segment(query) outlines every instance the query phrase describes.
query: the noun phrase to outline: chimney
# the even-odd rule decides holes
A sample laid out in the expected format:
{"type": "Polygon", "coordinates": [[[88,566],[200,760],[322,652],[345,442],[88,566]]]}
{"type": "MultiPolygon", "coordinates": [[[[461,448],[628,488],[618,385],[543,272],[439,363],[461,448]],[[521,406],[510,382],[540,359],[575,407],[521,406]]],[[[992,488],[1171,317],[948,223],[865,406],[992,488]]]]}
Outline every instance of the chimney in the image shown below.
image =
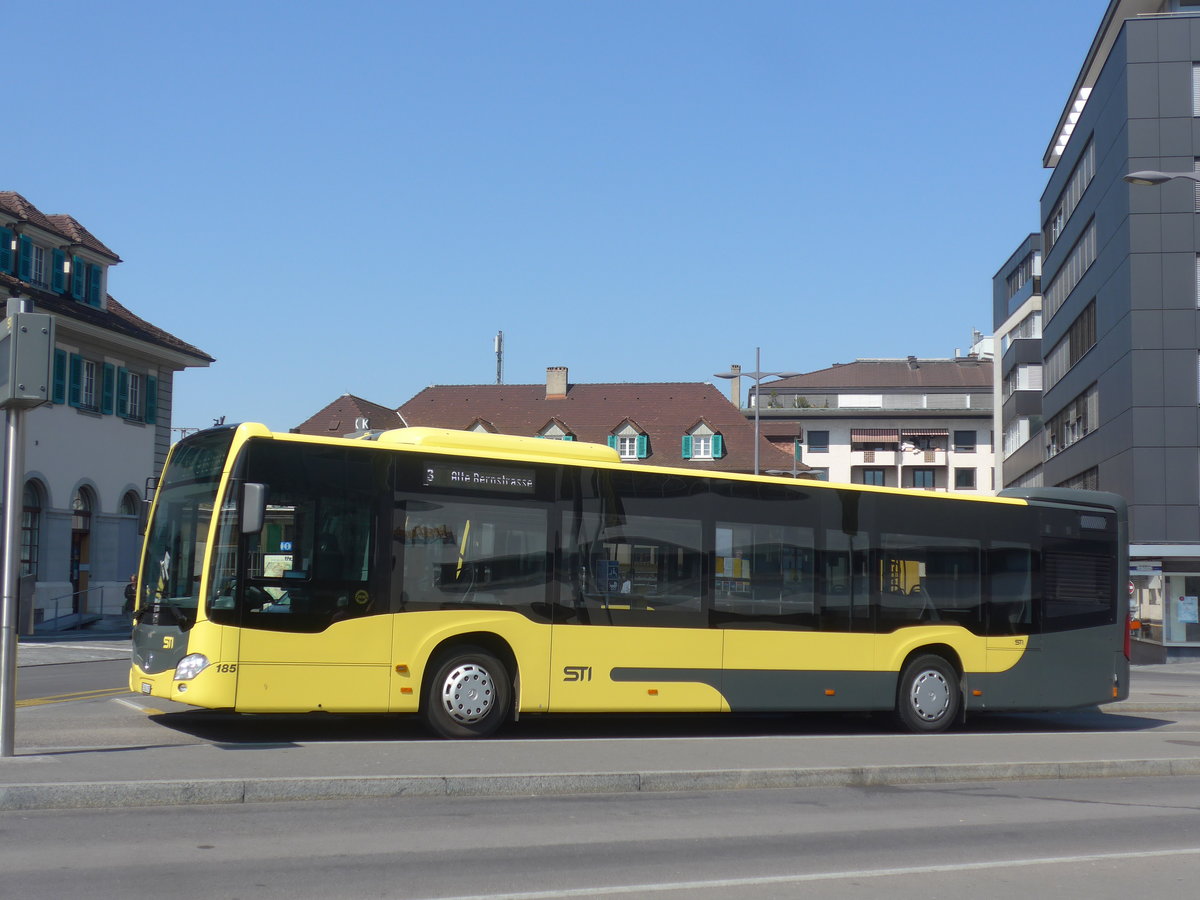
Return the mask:
{"type": "Polygon", "coordinates": [[[731,378],[730,395],[731,401],[736,408],[741,409],[741,391],[740,387],[741,369],[740,365],[735,364],[730,366],[730,371],[733,377],[731,378]]]}
{"type": "Polygon", "coordinates": [[[916,356],[910,355],[907,358],[907,365],[910,370],[915,370],[919,368],[916,356]]]}
{"type": "Polygon", "coordinates": [[[547,367],[546,384],[546,399],[565,399],[568,386],[568,370],[566,366],[547,367]]]}

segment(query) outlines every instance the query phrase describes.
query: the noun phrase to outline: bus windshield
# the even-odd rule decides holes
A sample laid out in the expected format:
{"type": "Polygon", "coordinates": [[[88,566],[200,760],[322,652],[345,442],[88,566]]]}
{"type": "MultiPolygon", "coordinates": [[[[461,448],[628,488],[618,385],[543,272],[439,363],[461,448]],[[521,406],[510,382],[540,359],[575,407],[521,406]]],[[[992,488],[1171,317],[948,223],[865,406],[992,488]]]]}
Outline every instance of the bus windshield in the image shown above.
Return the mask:
{"type": "Polygon", "coordinates": [[[220,477],[234,434],[233,428],[201,433],[181,441],[174,450],[160,481],[155,510],[147,536],[141,576],[141,593],[136,618],[149,624],[178,625],[185,628],[194,623],[199,599],[199,582],[209,527],[213,517],[220,477]]]}

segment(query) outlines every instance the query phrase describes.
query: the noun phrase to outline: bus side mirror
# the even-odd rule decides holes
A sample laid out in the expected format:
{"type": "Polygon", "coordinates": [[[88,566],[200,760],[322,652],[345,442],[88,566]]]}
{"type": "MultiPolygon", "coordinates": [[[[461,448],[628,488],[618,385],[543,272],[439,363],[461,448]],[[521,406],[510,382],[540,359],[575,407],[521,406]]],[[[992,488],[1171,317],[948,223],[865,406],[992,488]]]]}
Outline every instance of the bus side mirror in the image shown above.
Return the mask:
{"type": "Polygon", "coordinates": [[[260,533],[264,525],[266,505],[267,485],[259,483],[243,483],[242,488],[241,517],[241,533],[246,534],[255,534],[260,533]]]}
{"type": "Polygon", "coordinates": [[[151,500],[140,500],[138,506],[138,532],[139,536],[144,536],[147,530],[152,502],[151,500]]]}

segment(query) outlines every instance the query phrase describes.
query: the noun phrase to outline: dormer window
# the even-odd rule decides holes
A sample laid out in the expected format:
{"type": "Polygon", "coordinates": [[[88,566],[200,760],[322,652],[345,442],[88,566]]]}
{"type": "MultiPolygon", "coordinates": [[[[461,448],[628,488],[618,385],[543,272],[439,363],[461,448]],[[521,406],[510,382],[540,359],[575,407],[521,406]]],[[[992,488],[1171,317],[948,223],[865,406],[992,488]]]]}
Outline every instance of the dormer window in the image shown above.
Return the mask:
{"type": "Polygon", "coordinates": [[[627,421],[610,435],[607,444],[617,450],[622,460],[630,460],[645,459],[648,455],[648,436],[631,422],[627,421]]]}
{"type": "Polygon", "coordinates": [[[465,430],[469,432],[495,434],[499,432],[494,424],[485,418],[477,417],[471,423],[465,430]]]}
{"type": "Polygon", "coordinates": [[[38,287],[46,288],[49,286],[48,279],[48,269],[46,255],[46,248],[36,245],[31,245],[30,283],[38,287]]]}
{"type": "Polygon", "coordinates": [[[682,437],[682,455],[684,459],[703,460],[713,460],[721,458],[724,454],[723,436],[705,422],[701,421],[682,437]]]}
{"type": "Polygon", "coordinates": [[[71,258],[70,269],[71,273],[70,282],[70,293],[73,298],[92,306],[98,307],[102,306],[103,280],[103,268],[99,265],[87,262],[77,255],[71,258]]]}
{"type": "Polygon", "coordinates": [[[536,435],[536,437],[550,440],[573,441],[577,438],[570,430],[566,424],[556,418],[550,420],[536,435]]]}

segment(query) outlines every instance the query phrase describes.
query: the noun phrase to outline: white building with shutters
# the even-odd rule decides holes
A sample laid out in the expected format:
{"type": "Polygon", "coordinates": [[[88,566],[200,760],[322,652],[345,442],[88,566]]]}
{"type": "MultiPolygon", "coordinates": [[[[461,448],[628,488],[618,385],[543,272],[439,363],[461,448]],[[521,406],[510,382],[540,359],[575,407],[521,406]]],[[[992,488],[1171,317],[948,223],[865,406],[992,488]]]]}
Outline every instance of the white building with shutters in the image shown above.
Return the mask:
{"type": "Polygon", "coordinates": [[[107,292],[109,270],[122,260],[70,215],[45,215],[18,193],[0,190],[0,304],[18,296],[32,301],[33,311],[53,315],[57,334],[52,362],[51,402],[25,413],[25,462],[21,539],[21,573],[33,582],[33,619],[47,627],[78,615],[115,614],[122,610],[124,584],[136,567],[140,544],[137,528],[138,507],[148,481],[160,472],[170,443],[173,376],[186,368],[210,365],[211,356],[133,314],[107,292]]]}

